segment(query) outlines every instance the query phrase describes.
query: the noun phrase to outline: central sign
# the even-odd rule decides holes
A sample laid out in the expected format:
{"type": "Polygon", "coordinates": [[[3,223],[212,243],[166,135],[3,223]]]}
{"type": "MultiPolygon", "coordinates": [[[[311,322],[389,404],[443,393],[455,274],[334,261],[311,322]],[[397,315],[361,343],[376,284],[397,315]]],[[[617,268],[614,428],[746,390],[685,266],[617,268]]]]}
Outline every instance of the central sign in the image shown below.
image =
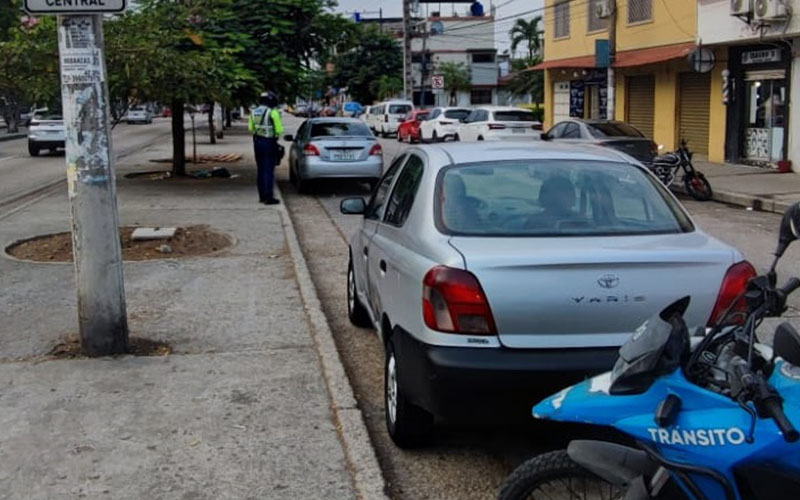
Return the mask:
{"type": "Polygon", "coordinates": [[[435,89],[443,89],[445,85],[445,79],[443,75],[436,75],[432,76],[432,88],[435,89]]]}
{"type": "Polygon", "coordinates": [[[25,10],[30,13],[35,14],[81,14],[104,13],[120,13],[126,10],[126,0],[25,0],[25,10]]]}

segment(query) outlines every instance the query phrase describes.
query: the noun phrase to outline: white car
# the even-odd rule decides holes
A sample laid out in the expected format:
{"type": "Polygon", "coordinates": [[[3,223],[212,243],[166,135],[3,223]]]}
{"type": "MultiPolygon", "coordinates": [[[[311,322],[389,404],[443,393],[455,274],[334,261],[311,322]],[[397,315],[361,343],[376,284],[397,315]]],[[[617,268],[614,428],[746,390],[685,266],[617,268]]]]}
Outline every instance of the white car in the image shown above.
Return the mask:
{"type": "Polygon", "coordinates": [[[467,141],[483,141],[539,139],[541,133],[542,123],[536,120],[532,112],[520,108],[512,107],[488,106],[473,109],[471,113],[459,127],[456,140],[467,141]]]}
{"type": "Polygon", "coordinates": [[[60,112],[53,112],[46,111],[42,112],[37,112],[32,118],[28,130],[28,149],[30,156],[38,156],[41,150],[47,149],[54,153],[57,149],[65,147],[65,127],[62,116],[60,112]]]}
{"type": "Polygon", "coordinates": [[[150,124],[153,120],[153,116],[147,108],[142,106],[137,106],[129,109],[125,116],[123,118],[124,121],[129,124],[138,123],[150,124]]]}
{"type": "Polygon", "coordinates": [[[412,101],[400,100],[390,100],[379,105],[379,114],[375,114],[375,121],[373,127],[377,134],[383,137],[387,137],[392,134],[396,134],[399,124],[403,121],[407,114],[415,109],[412,101]]]}
{"type": "Polygon", "coordinates": [[[423,142],[429,141],[434,142],[445,141],[456,137],[461,120],[466,119],[472,110],[458,107],[439,107],[433,109],[426,119],[421,122],[420,129],[421,138],[423,142]]]}
{"type": "Polygon", "coordinates": [[[370,114],[372,107],[373,106],[365,106],[363,112],[358,118],[360,120],[366,124],[371,129],[370,123],[369,122],[370,114]]]}

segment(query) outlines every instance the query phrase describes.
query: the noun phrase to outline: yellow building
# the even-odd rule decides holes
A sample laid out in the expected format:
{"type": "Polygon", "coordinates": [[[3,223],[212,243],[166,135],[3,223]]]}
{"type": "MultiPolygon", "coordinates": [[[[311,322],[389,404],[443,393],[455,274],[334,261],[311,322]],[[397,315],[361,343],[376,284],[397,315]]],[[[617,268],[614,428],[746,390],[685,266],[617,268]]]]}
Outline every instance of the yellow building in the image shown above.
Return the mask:
{"type": "Polygon", "coordinates": [[[546,0],[544,60],[537,68],[545,70],[545,127],[569,117],[607,118],[608,97],[614,95],[614,119],[627,121],[668,149],[675,149],[681,138],[687,139],[692,150],[714,161],[724,161],[725,111],[721,94],[725,52],[719,51],[714,69],[707,73],[696,73],[690,67],[687,56],[695,50],[697,27],[697,0],[550,0],[546,0]],[[615,30],[616,49],[612,65],[615,83],[613,93],[608,92],[607,70],[597,63],[615,30]],[[616,30],[608,29],[615,18],[616,30]]]}

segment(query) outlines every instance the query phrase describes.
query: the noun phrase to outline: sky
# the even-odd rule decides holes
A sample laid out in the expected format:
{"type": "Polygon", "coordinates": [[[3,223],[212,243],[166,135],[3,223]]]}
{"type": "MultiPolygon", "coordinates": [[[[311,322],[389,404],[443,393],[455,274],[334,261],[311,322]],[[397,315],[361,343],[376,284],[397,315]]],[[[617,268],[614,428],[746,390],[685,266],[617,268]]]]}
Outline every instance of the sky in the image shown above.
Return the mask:
{"type": "MultiPolygon", "coordinates": [[[[339,4],[337,11],[350,14],[354,11],[364,12],[363,17],[378,17],[378,9],[383,8],[383,17],[402,17],[402,0],[338,0],[339,4]]],[[[497,12],[497,19],[519,15],[520,13],[542,8],[545,0],[481,0],[487,12],[492,4],[498,7],[497,12]]],[[[509,48],[508,34],[514,19],[499,22],[496,29],[495,37],[497,48],[500,53],[509,48]]],[[[451,11],[451,3],[441,2],[442,15],[448,15],[451,11]]],[[[439,8],[439,2],[427,5],[428,10],[432,11],[439,8]]],[[[466,11],[468,4],[454,4],[459,11],[466,11]]],[[[538,12],[524,16],[526,19],[543,13],[539,10],[538,12]]],[[[421,4],[420,8],[424,14],[426,8],[426,4],[421,4]]]]}

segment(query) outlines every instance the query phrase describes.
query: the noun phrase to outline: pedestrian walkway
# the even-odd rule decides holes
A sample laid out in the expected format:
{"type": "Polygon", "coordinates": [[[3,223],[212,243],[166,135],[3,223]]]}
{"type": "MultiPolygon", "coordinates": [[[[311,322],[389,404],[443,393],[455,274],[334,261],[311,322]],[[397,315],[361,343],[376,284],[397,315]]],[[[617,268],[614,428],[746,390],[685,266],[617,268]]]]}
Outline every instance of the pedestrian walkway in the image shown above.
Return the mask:
{"type": "Polygon", "coordinates": [[[694,161],[695,167],[707,176],[714,192],[714,200],[735,205],[771,212],[783,213],[788,206],[795,202],[800,201],[800,173],[780,173],[776,170],[767,169],[743,165],[725,164],[720,164],[701,161],[694,161]]]}
{"type": "MultiPolygon", "coordinates": [[[[235,245],[214,256],[125,263],[126,292],[131,336],[168,342],[175,351],[169,356],[54,360],[42,356],[77,329],[73,265],[21,262],[0,256],[0,464],[0,499],[104,498],[115,499],[250,499],[381,498],[384,484],[357,409],[336,353],[325,350],[319,311],[308,310],[315,297],[300,272],[296,239],[284,208],[258,205],[250,138],[239,124],[218,146],[201,145],[199,153],[245,153],[244,162],[223,165],[238,177],[227,179],[125,179],[125,173],[166,168],[147,159],[168,157],[170,144],[148,148],[117,167],[121,224],[153,227],[205,224],[234,238],[235,245]]],[[[69,208],[65,191],[59,191],[0,218],[0,244],[42,234],[69,230],[69,208]]]]}

